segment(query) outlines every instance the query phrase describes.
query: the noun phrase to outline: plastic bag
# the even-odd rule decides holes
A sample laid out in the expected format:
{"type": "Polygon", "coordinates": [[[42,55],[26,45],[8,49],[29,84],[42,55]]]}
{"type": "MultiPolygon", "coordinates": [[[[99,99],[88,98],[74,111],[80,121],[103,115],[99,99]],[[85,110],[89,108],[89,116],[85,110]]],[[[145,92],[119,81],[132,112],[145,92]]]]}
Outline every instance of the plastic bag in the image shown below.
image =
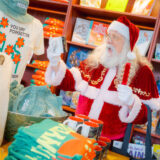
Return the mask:
{"type": "Polygon", "coordinates": [[[48,117],[51,116],[60,117],[68,115],[62,109],[62,97],[60,96],[53,95],[50,90],[47,86],[29,86],[31,87],[26,87],[19,95],[16,100],[13,108],[13,112],[17,112],[22,114],[34,116],[44,116],[48,115],[48,117]]]}
{"type": "Polygon", "coordinates": [[[16,99],[20,93],[24,88],[24,86],[20,84],[18,84],[18,83],[15,79],[15,81],[13,81],[10,85],[9,101],[9,111],[12,111],[12,107],[14,106],[14,103],[16,99]]]}

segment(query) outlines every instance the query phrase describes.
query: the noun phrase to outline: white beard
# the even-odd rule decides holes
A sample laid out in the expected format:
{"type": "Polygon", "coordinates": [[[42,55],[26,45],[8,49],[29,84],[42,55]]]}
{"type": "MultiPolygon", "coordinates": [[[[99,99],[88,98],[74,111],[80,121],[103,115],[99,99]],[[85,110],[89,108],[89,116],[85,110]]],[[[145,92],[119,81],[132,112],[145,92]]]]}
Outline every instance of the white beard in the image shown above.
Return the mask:
{"type": "Polygon", "coordinates": [[[128,46],[127,48],[125,44],[124,46],[121,53],[117,53],[115,48],[111,45],[107,44],[106,47],[106,52],[103,52],[100,58],[100,62],[103,66],[107,68],[111,68],[122,64],[127,60],[127,55],[126,57],[128,50],[128,46]],[[110,52],[111,51],[113,52],[110,52]]]}

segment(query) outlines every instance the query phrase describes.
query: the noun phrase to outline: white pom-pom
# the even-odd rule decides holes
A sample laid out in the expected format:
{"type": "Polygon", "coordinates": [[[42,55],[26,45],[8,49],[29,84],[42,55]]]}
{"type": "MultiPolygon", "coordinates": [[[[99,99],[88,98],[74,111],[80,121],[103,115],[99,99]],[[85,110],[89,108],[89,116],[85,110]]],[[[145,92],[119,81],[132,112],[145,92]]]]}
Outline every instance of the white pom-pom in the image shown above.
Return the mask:
{"type": "Polygon", "coordinates": [[[130,51],[127,53],[127,58],[130,60],[134,60],[136,57],[135,53],[130,51]]]}

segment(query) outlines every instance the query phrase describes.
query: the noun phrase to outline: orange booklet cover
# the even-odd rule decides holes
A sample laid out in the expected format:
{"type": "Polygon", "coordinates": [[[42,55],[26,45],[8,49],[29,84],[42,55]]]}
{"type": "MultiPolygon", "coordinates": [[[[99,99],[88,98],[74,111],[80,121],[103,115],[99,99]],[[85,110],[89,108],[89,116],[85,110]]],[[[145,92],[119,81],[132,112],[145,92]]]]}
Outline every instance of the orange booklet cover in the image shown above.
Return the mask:
{"type": "Polygon", "coordinates": [[[107,24],[94,21],[91,21],[90,29],[90,33],[88,39],[88,44],[96,46],[98,46],[104,43],[107,32],[108,27],[109,25],[107,24]]]}

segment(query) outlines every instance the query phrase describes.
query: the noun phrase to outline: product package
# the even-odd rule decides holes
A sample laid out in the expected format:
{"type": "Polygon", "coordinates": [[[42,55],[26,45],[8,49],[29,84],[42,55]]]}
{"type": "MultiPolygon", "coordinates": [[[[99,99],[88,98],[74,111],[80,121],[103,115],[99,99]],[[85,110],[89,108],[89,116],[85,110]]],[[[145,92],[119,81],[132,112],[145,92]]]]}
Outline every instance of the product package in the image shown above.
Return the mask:
{"type": "Polygon", "coordinates": [[[80,0],[80,5],[90,7],[100,8],[101,6],[101,0],[80,0]]]}
{"type": "Polygon", "coordinates": [[[144,15],[150,15],[155,2],[155,0],[135,0],[131,13],[135,14],[144,15]]]}
{"type": "Polygon", "coordinates": [[[128,0],[114,0],[114,1],[112,0],[108,0],[105,8],[107,10],[117,11],[124,12],[126,9],[127,3],[128,5],[128,0]]]}
{"type": "Polygon", "coordinates": [[[87,44],[87,40],[89,32],[90,22],[90,21],[85,19],[79,18],[77,18],[76,21],[72,37],[72,41],[81,43],[86,44],[87,44]]]}
{"type": "Polygon", "coordinates": [[[107,24],[94,21],[91,21],[90,30],[90,32],[88,38],[88,44],[95,46],[98,46],[104,43],[105,42],[105,38],[107,33],[107,30],[109,25],[107,24]]]}

